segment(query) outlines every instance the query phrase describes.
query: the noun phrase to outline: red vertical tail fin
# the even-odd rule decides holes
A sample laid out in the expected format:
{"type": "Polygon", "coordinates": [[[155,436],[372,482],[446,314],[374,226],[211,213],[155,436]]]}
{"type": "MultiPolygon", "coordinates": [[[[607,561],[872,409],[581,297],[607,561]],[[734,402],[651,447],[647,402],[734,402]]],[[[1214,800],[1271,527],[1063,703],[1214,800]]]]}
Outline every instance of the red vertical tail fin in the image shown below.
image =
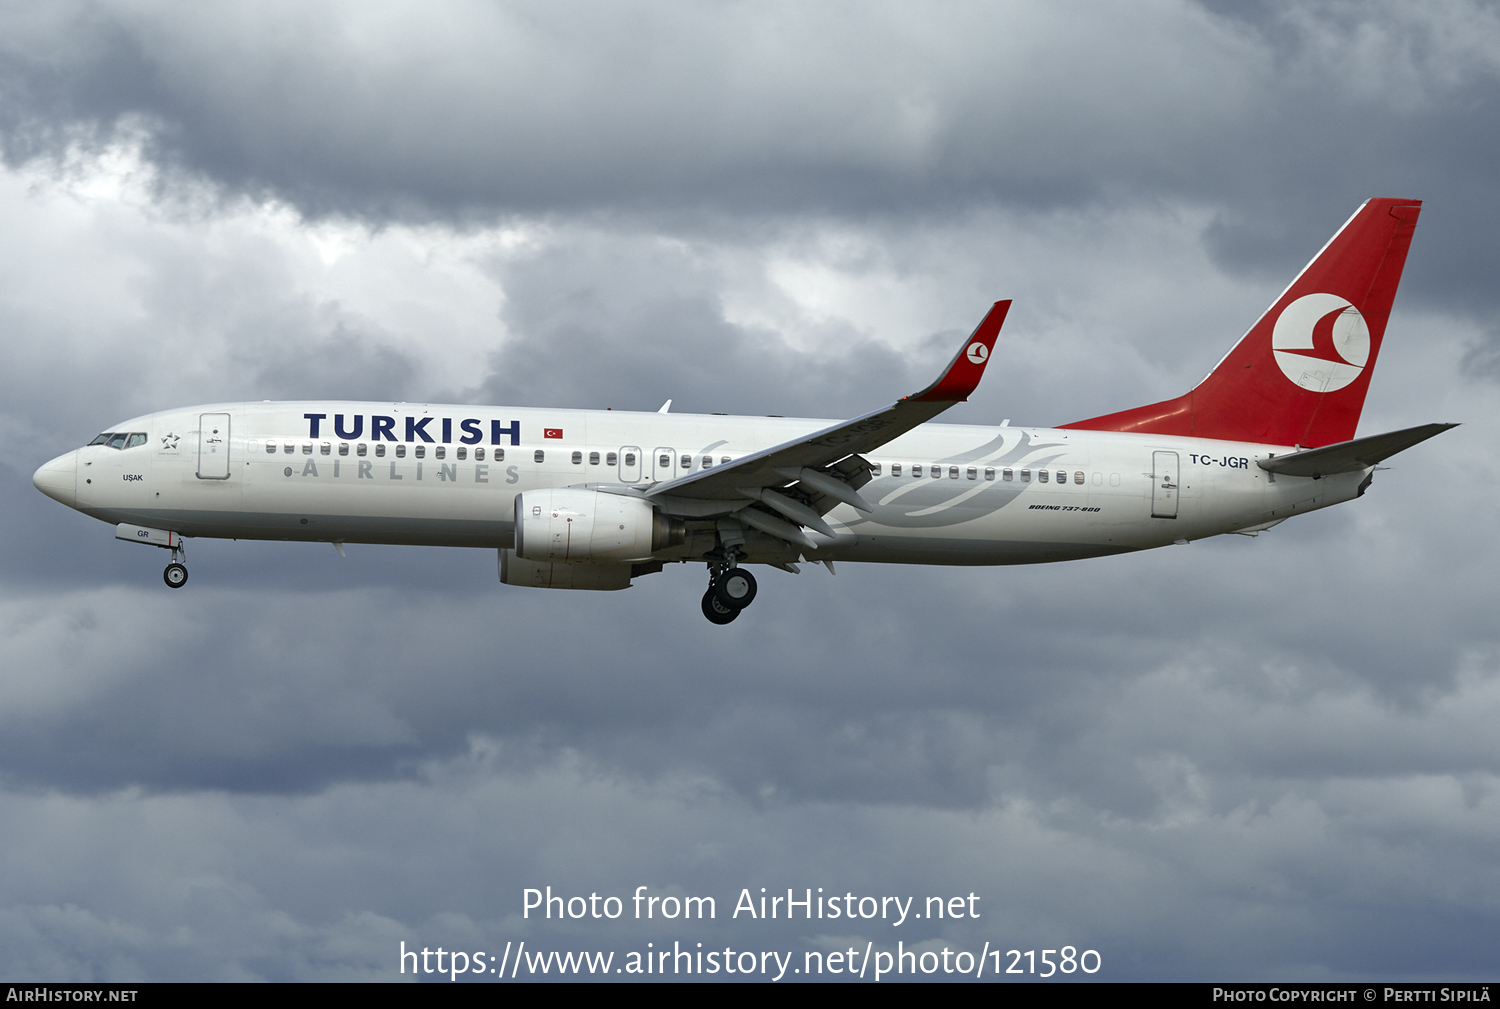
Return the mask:
{"type": "Polygon", "coordinates": [[[1320,446],[1348,440],[1354,436],[1421,205],[1417,200],[1371,199],[1358,210],[1207,377],[1192,391],[1176,399],[1061,426],[1066,428],[1164,434],[1287,445],[1320,446]]]}

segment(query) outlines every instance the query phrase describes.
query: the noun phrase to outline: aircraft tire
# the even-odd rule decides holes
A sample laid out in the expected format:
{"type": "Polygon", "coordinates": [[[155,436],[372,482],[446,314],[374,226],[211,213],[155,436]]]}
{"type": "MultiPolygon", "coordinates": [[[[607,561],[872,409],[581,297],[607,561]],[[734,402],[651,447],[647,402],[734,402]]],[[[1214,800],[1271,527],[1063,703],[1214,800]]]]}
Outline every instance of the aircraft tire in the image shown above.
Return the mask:
{"type": "Polygon", "coordinates": [[[715,587],[710,587],[705,593],[702,600],[702,610],[705,616],[710,622],[720,625],[728,624],[737,618],[739,614],[739,609],[726,607],[717,600],[715,587]]]}
{"type": "Polygon", "coordinates": [[[720,604],[725,607],[737,611],[744,609],[754,600],[758,589],[754,576],[747,570],[736,567],[728,570],[715,581],[711,590],[720,604]]]}
{"type": "Polygon", "coordinates": [[[164,581],[167,586],[174,589],[181,588],[186,582],[188,578],[188,572],[184,564],[173,562],[166,567],[163,574],[164,581]]]}

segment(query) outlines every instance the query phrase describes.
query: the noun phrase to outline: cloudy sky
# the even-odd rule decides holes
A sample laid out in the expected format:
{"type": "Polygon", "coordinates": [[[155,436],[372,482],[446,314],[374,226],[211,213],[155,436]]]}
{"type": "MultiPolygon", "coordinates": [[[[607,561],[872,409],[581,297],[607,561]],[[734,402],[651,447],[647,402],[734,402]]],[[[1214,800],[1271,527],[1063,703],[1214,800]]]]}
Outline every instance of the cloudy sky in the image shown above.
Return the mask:
{"type": "Polygon", "coordinates": [[[758,3],[2,4],[0,15],[0,495],[10,532],[0,543],[0,971],[10,980],[396,979],[398,946],[629,950],[678,941],[723,949],[1095,948],[1108,979],[1494,979],[1500,908],[1500,637],[1496,630],[1500,295],[1500,11],[1478,3],[758,3]],[[700,617],[701,570],[665,571],[622,593],[550,593],[499,586],[491,552],[196,541],[187,590],[164,589],[159,557],[37,494],[36,466],[132,414],[208,401],[317,397],[496,403],[843,416],[922,385],[997,297],[1016,300],[985,385],[954,422],[1057,424],[1180,394],[1204,374],[1361,201],[1376,195],[1426,200],[1360,433],[1452,420],[1465,425],[1397,458],[1364,499],[1248,537],[1064,565],[978,570],[855,566],[763,576],[757,605],[727,629],[700,617]],[[908,897],[979,895],[978,920],[731,921],[740,888],[908,897]],[[522,919],[522,889],[549,886],[562,895],[713,895],[720,917],[705,923],[522,919]]]}

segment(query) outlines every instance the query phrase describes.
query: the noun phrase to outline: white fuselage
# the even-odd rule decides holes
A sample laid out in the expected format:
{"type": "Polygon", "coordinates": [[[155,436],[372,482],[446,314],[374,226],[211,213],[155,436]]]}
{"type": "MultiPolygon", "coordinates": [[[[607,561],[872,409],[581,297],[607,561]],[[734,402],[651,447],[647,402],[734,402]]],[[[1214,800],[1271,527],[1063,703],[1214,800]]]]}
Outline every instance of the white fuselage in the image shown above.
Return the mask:
{"type": "MultiPolygon", "coordinates": [[[[95,518],[205,537],[499,547],[512,545],[514,497],[525,490],[586,485],[641,488],[782,443],[831,423],[813,419],[372,403],[227,403],[157,413],[116,425],[115,432],[144,432],[146,443],[132,448],[86,447],[73,454],[74,501],[65,500],[65,456],[48,466],[57,486],[47,492],[95,518]]],[[[1033,563],[1118,553],[1259,527],[1357,496],[1369,470],[1318,479],[1270,475],[1255,460],[1296,451],[1293,447],[1113,432],[926,424],[866,455],[878,474],[858,491],[875,509],[869,516],[843,504],[825,516],[837,536],[816,535],[818,551],[766,541],[746,559],[782,563],[797,559],[953,564],[1033,563]]],[[[686,540],[657,554],[664,561],[697,559],[714,546],[712,520],[691,526],[686,540]]]]}

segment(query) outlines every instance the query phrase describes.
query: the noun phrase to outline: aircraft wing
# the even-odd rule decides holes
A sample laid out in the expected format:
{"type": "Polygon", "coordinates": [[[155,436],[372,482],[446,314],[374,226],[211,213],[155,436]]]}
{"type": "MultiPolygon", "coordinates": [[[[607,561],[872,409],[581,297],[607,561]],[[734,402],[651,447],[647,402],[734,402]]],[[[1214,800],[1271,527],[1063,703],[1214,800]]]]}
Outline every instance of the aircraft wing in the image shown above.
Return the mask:
{"type": "Polygon", "coordinates": [[[1369,468],[1391,456],[1458,425],[1449,423],[1435,423],[1389,433],[1362,438],[1258,461],[1259,467],[1272,473],[1316,478],[1369,468]]]}
{"type": "Polygon", "coordinates": [[[799,529],[805,525],[833,535],[820,516],[842,501],[867,512],[870,506],[859,497],[856,489],[870,478],[868,466],[858,453],[871,451],[939,415],[955,403],[966,401],[981,379],[1012,301],[997,301],[935,382],[887,407],[743,457],[731,463],[653,486],[645,494],[671,512],[707,515],[738,511],[751,526],[803,545],[815,546],[799,529]],[[745,507],[755,501],[771,510],[745,507]]]}

